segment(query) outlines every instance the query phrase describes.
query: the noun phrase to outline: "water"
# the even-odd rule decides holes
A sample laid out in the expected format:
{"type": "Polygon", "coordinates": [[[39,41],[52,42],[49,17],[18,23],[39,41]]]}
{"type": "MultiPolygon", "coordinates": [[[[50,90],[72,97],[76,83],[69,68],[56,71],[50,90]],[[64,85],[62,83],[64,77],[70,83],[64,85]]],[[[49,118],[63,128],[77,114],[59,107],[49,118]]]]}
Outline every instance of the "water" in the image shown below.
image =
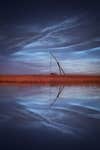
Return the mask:
{"type": "Polygon", "coordinates": [[[41,149],[68,149],[91,149],[91,148],[95,149],[99,146],[100,138],[100,87],[92,86],[69,86],[61,87],[63,86],[58,87],[52,86],[47,87],[45,86],[0,86],[0,150],[7,149],[28,149],[30,150],[43,148],[41,149]]]}

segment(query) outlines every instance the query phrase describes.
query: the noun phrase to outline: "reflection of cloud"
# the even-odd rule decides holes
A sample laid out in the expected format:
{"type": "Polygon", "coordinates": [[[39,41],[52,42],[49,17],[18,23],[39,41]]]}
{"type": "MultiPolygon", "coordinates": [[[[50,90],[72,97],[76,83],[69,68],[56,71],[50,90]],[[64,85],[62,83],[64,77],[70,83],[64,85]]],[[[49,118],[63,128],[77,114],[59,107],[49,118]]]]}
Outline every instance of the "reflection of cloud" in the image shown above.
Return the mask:
{"type": "MultiPolygon", "coordinates": [[[[54,25],[48,26],[38,30],[40,31],[38,32],[34,32],[34,28],[31,27],[33,26],[21,26],[21,29],[16,26],[15,28],[15,35],[14,32],[9,33],[8,28],[7,30],[7,34],[6,35],[2,33],[0,37],[0,46],[2,50],[3,48],[2,52],[4,56],[7,55],[7,58],[10,64],[12,63],[16,64],[20,62],[21,68],[27,63],[26,68],[26,72],[33,73],[48,73],[50,69],[47,69],[49,66],[50,57],[49,52],[50,51],[54,52],[55,56],[62,62],[66,73],[73,73],[78,71],[78,73],[100,73],[100,69],[98,69],[98,65],[100,64],[99,58],[100,50],[99,40],[100,35],[98,34],[99,32],[99,23],[98,23],[93,20],[88,18],[88,16],[84,15],[68,18],[66,20],[54,25]],[[68,59],[70,60],[70,64],[68,63],[68,59]],[[33,65],[32,69],[29,65],[33,65]],[[96,60],[96,63],[94,63],[94,60],[96,60]],[[66,67],[66,65],[70,65],[66,67]],[[80,68],[79,66],[80,63],[80,68]]],[[[7,61],[5,59],[4,64],[7,64],[7,61]]],[[[54,64],[56,69],[56,64],[52,63],[53,66],[54,64]]],[[[14,28],[9,30],[11,31],[14,30],[14,28]]],[[[20,68],[19,73],[21,73],[21,69],[20,68]]],[[[0,60],[2,61],[2,59],[0,56],[0,60]]],[[[1,73],[4,71],[0,71],[1,73]]]]}
{"type": "Polygon", "coordinates": [[[5,86],[4,87],[0,87],[0,97],[2,97],[2,99],[0,99],[0,122],[4,122],[9,124],[9,122],[13,122],[12,126],[13,125],[24,127],[32,127],[32,129],[37,128],[39,127],[39,131],[41,126],[47,127],[48,131],[50,129],[55,129],[53,130],[59,131],[65,134],[69,134],[77,136],[83,136],[87,134],[88,136],[89,132],[93,129],[93,126],[91,128],[91,124],[94,125],[95,127],[95,124],[99,123],[100,115],[100,88],[98,87],[91,87],[69,86],[65,87],[57,101],[51,105],[55,98],[58,91],[58,87],[46,87],[40,86],[42,87],[36,86],[29,87],[19,86],[14,86],[9,87],[5,86]]]}

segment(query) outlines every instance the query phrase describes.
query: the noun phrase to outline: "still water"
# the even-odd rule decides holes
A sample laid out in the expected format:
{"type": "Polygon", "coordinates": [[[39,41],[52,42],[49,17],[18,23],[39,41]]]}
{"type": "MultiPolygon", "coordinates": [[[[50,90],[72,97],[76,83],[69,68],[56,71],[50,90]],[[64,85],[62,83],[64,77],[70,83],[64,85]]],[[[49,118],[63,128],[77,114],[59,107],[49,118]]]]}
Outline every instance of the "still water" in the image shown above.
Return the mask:
{"type": "Polygon", "coordinates": [[[60,86],[59,87],[53,86],[0,86],[0,150],[6,149],[29,149],[27,150],[34,149],[42,149],[40,148],[46,149],[50,148],[59,149],[87,149],[91,148],[95,149],[99,146],[100,136],[100,87],[94,86],[64,86],[66,87],[60,86]]]}

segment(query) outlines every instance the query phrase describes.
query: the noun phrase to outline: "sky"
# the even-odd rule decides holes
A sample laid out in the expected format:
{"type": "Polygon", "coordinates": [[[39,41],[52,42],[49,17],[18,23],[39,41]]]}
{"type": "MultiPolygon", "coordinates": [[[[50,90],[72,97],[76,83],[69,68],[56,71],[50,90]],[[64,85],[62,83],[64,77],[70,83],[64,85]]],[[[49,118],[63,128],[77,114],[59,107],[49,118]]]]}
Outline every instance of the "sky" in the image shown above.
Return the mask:
{"type": "Polygon", "coordinates": [[[55,61],[50,55],[50,51],[56,57],[63,69],[65,73],[77,74],[100,74],[100,7],[99,2],[95,1],[83,1],[75,0],[77,1],[72,0],[68,1],[38,1],[40,0],[34,1],[20,1],[16,0],[14,1],[1,1],[0,4],[0,74],[47,74],[51,72],[55,72],[59,73],[59,70],[55,61]]]}

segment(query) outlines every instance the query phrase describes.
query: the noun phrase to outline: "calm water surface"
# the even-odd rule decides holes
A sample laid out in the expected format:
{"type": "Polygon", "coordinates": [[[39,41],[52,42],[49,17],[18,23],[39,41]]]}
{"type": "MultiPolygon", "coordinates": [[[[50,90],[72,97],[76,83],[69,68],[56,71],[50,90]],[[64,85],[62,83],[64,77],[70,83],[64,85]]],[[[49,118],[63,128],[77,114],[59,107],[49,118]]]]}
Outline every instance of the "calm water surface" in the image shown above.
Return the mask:
{"type": "Polygon", "coordinates": [[[92,86],[69,86],[61,87],[63,86],[57,87],[53,86],[48,87],[44,86],[0,86],[0,150],[6,149],[29,149],[27,150],[34,149],[42,149],[40,148],[46,149],[50,148],[51,149],[83,149],[92,149],[90,148],[96,149],[99,147],[100,139],[100,87],[92,86]]]}

